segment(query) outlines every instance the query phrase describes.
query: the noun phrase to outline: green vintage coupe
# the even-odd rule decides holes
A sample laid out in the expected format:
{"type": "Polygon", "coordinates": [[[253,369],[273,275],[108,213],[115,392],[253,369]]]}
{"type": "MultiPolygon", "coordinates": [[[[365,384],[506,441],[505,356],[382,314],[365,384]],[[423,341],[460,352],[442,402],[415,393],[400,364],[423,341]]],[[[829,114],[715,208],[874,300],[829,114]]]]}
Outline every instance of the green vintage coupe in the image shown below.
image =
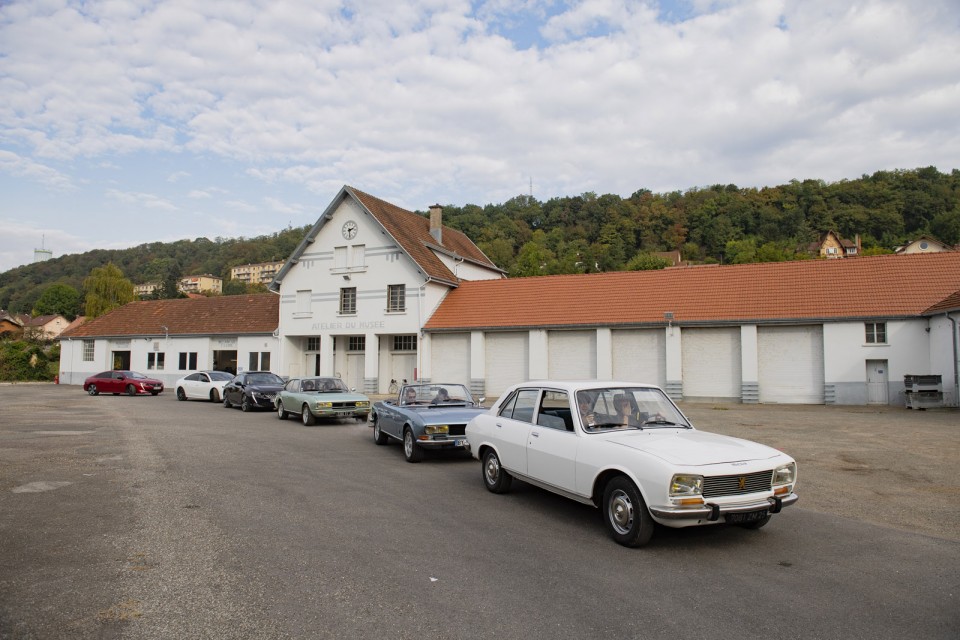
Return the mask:
{"type": "Polygon", "coordinates": [[[365,421],[370,411],[370,402],[367,396],[351,391],[340,378],[330,377],[312,377],[308,378],[293,378],[286,382],[275,401],[275,408],[279,419],[283,420],[292,414],[300,415],[304,426],[314,425],[318,419],[345,418],[354,418],[359,421],[365,421]]]}

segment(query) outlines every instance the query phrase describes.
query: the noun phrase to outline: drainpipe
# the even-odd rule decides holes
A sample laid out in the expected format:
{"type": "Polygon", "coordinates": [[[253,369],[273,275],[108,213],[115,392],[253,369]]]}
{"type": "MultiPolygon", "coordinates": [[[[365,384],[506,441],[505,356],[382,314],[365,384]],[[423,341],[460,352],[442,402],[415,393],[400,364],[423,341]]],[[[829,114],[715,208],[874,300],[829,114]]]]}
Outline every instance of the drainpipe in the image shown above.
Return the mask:
{"type": "Polygon", "coordinates": [[[949,313],[945,313],[945,317],[951,322],[952,326],[953,367],[954,383],[954,402],[955,406],[960,407],[960,379],[958,379],[958,369],[960,365],[958,365],[958,340],[957,321],[949,313]]]}

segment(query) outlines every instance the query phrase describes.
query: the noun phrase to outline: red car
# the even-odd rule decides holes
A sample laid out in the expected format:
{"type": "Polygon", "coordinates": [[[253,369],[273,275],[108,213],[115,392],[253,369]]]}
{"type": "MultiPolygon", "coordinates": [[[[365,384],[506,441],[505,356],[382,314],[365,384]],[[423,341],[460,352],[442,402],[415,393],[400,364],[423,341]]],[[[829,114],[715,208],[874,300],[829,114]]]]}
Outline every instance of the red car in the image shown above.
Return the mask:
{"type": "Polygon", "coordinates": [[[83,384],[83,389],[90,395],[94,396],[102,392],[117,395],[125,393],[131,396],[148,393],[155,396],[163,391],[164,385],[162,381],[145,376],[139,372],[124,370],[112,370],[99,373],[86,379],[83,384]]]}

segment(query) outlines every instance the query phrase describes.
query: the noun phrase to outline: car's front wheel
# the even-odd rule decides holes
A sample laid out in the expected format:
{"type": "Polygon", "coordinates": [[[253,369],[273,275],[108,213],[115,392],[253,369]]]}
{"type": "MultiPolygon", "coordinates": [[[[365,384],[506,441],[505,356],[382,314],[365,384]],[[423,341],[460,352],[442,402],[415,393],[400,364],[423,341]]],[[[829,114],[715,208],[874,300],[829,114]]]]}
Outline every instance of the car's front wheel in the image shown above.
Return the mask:
{"type": "Polygon", "coordinates": [[[623,475],[612,479],[604,489],[602,506],[604,521],[611,535],[616,542],[627,547],[638,547],[648,543],[654,531],[654,523],[639,491],[632,481],[623,475]]]}
{"type": "Polygon", "coordinates": [[[223,401],[223,406],[226,408],[230,408],[233,406],[229,398],[226,394],[224,394],[223,401]]]}
{"type": "Polygon", "coordinates": [[[99,394],[99,390],[95,384],[90,384],[87,388],[87,393],[92,396],[95,396],[99,394]]]}
{"type": "Polygon", "coordinates": [[[316,419],[310,410],[307,404],[303,404],[301,415],[303,426],[311,426],[316,423],[316,419]]]}
{"type": "Polygon", "coordinates": [[[243,412],[249,412],[253,410],[253,405],[248,397],[244,396],[241,401],[240,407],[243,412]]]}
{"type": "Polygon", "coordinates": [[[385,445],[388,441],[388,436],[381,431],[378,420],[374,420],[373,427],[373,432],[374,440],[377,445],[385,445]]]}
{"type": "Polygon", "coordinates": [[[490,449],[484,453],[482,460],[482,475],[486,488],[493,493],[505,493],[509,490],[512,483],[512,477],[502,466],[495,450],[490,449]]]}
{"type": "Polygon", "coordinates": [[[420,462],[423,458],[424,453],[422,448],[416,443],[412,429],[408,428],[404,429],[403,444],[405,458],[408,462],[415,463],[420,462]]]}
{"type": "Polygon", "coordinates": [[[181,387],[182,388],[177,388],[176,392],[176,396],[179,402],[180,401],[185,401],[187,400],[187,396],[183,388],[181,387]]]}
{"type": "Polygon", "coordinates": [[[126,388],[126,391],[129,396],[135,396],[137,392],[133,384],[128,384],[126,388]]]}
{"type": "Polygon", "coordinates": [[[278,419],[282,420],[286,420],[290,414],[283,407],[282,401],[278,401],[277,406],[277,413],[278,419]]]}

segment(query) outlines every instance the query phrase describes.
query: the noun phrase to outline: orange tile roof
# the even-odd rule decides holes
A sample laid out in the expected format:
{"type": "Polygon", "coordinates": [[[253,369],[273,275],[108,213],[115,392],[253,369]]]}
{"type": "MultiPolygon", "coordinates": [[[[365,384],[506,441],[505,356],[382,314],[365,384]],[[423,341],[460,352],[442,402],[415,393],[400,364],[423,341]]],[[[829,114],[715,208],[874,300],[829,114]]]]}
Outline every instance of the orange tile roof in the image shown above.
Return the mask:
{"type": "Polygon", "coordinates": [[[259,294],[131,302],[104,315],[61,333],[61,338],[76,338],[114,336],[213,335],[269,334],[277,329],[279,321],[279,296],[273,293],[259,294]]]}
{"type": "Polygon", "coordinates": [[[754,264],[669,268],[665,270],[552,276],[465,282],[448,294],[424,327],[428,330],[449,330],[503,328],[640,325],[665,325],[664,313],[672,311],[674,324],[814,321],[853,318],[884,318],[917,316],[960,290],[960,254],[956,252],[754,264]]]}
{"type": "Polygon", "coordinates": [[[442,243],[438,243],[430,232],[430,221],[426,218],[403,209],[352,187],[344,186],[345,190],[356,198],[398,243],[401,247],[426,273],[430,277],[453,283],[458,282],[458,278],[444,265],[431,248],[436,247],[459,256],[491,268],[497,268],[465,234],[446,226],[442,227],[442,243]]]}

